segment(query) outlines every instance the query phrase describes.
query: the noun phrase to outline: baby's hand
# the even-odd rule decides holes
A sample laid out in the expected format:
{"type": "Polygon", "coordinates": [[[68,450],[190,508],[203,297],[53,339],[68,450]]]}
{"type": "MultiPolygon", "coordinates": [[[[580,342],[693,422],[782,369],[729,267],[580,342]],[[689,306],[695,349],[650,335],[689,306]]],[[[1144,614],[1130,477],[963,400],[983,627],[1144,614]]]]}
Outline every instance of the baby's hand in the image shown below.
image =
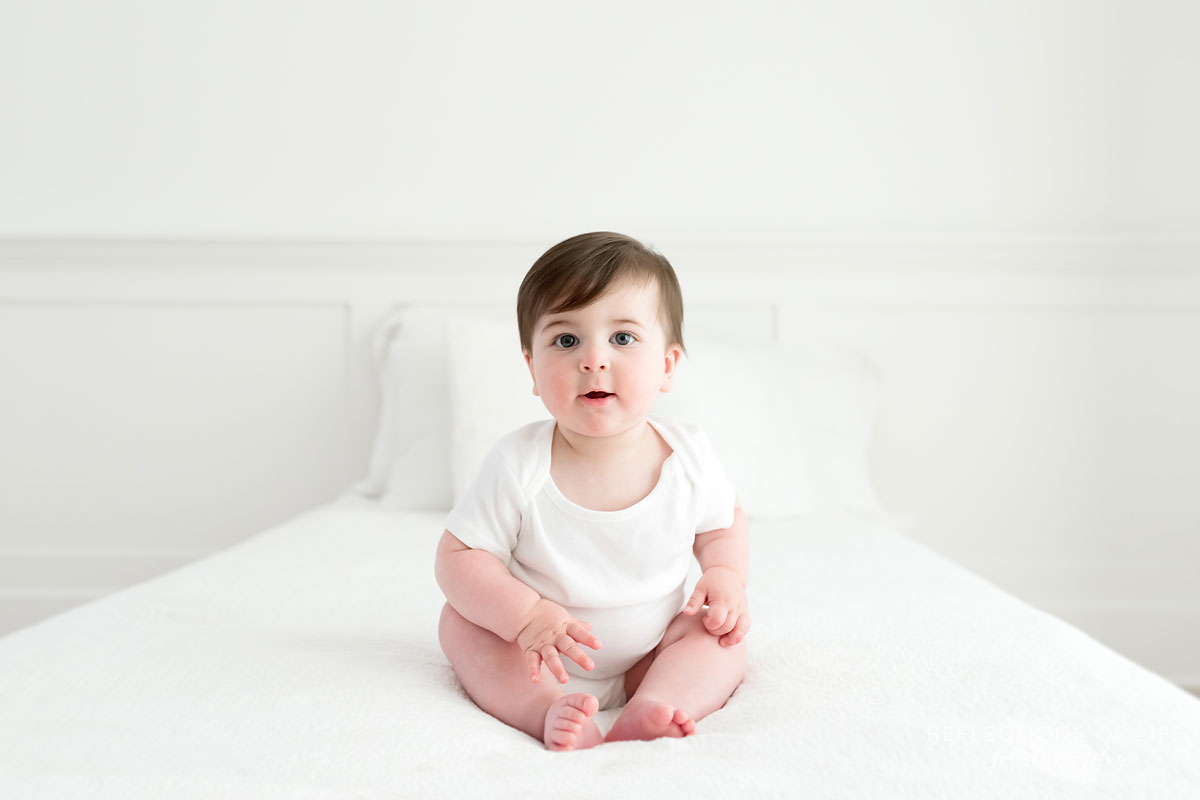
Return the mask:
{"type": "Polygon", "coordinates": [[[744,639],[751,625],[744,585],[736,573],[725,567],[710,567],[700,578],[682,613],[693,616],[706,603],[709,608],[703,620],[704,628],[711,634],[719,637],[719,644],[723,646],[736,645],[744,639]]]}
{"type": "Polygon", "coordinates": [[[531,673],[531,681],[536,684],[540,679],[541,666],[543,661],[561,683],[568,682],[568,676],[559,657],[560,652],[587,670],[593,669],[594,664],[583,651],[580,643],[598,651],[600,643],[589,631],[591,624],[574,618],[560,605],[541,598],[534,606],[517,638],[517,642],[526,654],[531,673]]]}

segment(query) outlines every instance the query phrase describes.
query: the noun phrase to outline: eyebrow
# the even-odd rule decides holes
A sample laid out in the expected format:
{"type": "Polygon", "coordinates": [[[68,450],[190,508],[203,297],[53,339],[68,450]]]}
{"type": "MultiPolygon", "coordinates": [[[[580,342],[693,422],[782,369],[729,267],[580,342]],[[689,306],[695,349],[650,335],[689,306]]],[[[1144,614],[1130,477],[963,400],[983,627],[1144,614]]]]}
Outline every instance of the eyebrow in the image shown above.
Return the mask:
{"type": "MultiPolygon", "coordinates": [[[[568,320],[562,319],[555,320],[545,325],[542,330],[544,331],[557,326],[571,324],[568,320]]],[[[609,321],[616,324],[632,324],[636,326],[644,328],[642,324],[636,320],[632,319],[613,319],[609,321]]]]}

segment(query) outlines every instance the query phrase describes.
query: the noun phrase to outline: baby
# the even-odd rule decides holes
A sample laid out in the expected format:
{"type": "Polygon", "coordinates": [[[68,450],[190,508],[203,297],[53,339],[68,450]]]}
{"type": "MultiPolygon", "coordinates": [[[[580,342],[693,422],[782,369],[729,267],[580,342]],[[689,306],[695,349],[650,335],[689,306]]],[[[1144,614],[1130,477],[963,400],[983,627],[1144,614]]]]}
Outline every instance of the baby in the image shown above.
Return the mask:
{"type": "Polygon", "coordinates": [[[647,416],[658,393],[668,391],[682,352],[682,298],[675,272],[664,257],[620,233],[597,232],[576,236],[552,247],[533,264],[518,290],[517,313],[521,345],[536,394],[554,419],[530,423],[502,437],[491,449],[469,489],[450,512],[436,555],[435,576],[447,600],[438,626],[441,646],[468,695],[486,712],[540,740],[551,750],[581,749],[610,741],[688,736],[697,721],[721,707],[744,678],[747,611],[748,524],[705,434],[694,424],[647,416]],[[593,718],[597,710],[625,706],[605,737],[593,718]],[[694,591],[685,601],[685,582],[693,554],[703,571],[694,591]]]}

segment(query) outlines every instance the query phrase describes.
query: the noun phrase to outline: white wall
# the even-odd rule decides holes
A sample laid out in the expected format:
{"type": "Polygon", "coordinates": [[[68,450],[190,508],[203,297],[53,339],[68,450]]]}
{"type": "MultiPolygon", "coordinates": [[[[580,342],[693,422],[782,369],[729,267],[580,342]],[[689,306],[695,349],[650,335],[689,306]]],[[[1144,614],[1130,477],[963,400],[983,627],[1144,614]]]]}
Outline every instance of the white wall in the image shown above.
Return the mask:
{"type": "Polygon", "coordinates": [[[1200,228],[1199,106],[1192,100],[1200,70],[1200,6],[1187,0],[1066,0],[681,3],[304,2],[295,0],[109,1],[8,0],[0,6],[0,235],[386,237],[405,234],[556,235],[584,230],[875,233],[1187,234],[1200,228]]]}

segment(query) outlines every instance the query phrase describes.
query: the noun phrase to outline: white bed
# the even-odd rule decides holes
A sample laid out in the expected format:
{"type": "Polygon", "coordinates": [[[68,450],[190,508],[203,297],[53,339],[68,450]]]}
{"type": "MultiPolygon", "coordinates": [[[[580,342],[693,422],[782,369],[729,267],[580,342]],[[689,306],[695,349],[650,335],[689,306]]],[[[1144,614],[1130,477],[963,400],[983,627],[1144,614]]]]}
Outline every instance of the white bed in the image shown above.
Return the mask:
{"type": "Polygon", "coordinates": [[[0,796],[7,798],[416,797],[600,797],[671,795],[750,797],[1195,797],[1200,791],[1200,702],[1063,623],[1011,597],[886,526],[846,514],[754,522],[751,599],[754,615],[746,679],[724,708],[703,720],[692,738],[614,744],[575,753],[554,753],[477,709],[459,687],[436,642],[441,600],[430,569],[443,514],[384,510],[375,502],[351,498],[310,511],[226,551],[0,640],[0,796]]]}
{"type": "Polygon", "coordinates": [[[750,634],[747,678],[725,707],[701,721],[691,738],[613,744],[575,753],[554,753],[477,709],[459,686],[436,641],[441,596],[432,576],[433,554],[450,502],[490,442],[537,410],[504,336],[480,319],[461,320],[409,311],[384,327],[379,346],[384,408],[368,476],[340,498],[193,564],[0,639],[0,798],[608,797],[676,795],[744,797],[1200,797],[1200,702],[1068,625],[1019,601],[908,538],[911,522],[880,506],[865,461],[878,397],[871,377],[847,354],[825,349],[781,353],[689,342],[697,359],[662,412],[686,414],[705,424],[751,518],[750,634]],[[468,390],[477,383],[492,389],[486,398],[468,390]],[[744,414],[746,402],[760,403],[762,414],[744,414]],[[522,397],[505,408],[496,397],[522,397]]]}

